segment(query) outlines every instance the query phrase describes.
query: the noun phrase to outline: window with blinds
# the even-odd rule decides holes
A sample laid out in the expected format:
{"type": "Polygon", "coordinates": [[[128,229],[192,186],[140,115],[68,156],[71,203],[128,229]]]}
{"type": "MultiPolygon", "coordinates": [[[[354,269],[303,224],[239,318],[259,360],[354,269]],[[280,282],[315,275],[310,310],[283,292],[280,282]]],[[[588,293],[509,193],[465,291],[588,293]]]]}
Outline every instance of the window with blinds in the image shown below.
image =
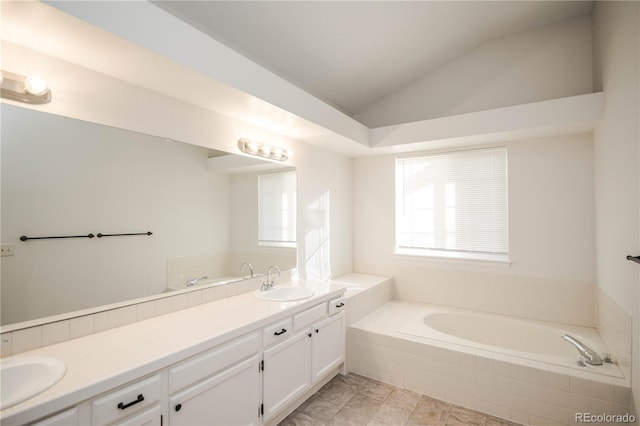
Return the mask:
{"type": "Polygon", "coordinates": [[[295,170],[288,171],[267,173],[258,175],[259,195],[259,205],[258,244],[265,246],[296,247],[296,174],[295,170]]]}
{"type": "Polygon", "coordinates": [[[504,147],[426,155],[418,155],[397,158],[396,175],[396,201],[397,205],[396,222],[396,253],[504,261],[508,261],[508,206],[507,183],[507,153],[504,147]]]}

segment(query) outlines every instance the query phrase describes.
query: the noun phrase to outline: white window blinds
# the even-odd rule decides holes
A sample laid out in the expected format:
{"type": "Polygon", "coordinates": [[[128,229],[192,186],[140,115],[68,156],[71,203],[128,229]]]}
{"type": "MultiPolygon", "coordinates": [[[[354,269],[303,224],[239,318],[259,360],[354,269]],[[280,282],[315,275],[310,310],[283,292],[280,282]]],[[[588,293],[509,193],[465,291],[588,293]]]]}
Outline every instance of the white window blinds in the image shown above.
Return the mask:
{"type": "Polygon", "coordinates": [[[296,242],[296,172],[292,171],[268,173],[259,175],[259,245],[266,245],[292,247],[296,242]]]}
{"type": "Polygon", "coordinates": [[[396,172],[397,191],[396,195],[397,211],[396,242],[399,249],[420,249],[453,252],[493,254],[508,254],[507,152],[505,147],[438,154],[398,158],[396,172]]]}

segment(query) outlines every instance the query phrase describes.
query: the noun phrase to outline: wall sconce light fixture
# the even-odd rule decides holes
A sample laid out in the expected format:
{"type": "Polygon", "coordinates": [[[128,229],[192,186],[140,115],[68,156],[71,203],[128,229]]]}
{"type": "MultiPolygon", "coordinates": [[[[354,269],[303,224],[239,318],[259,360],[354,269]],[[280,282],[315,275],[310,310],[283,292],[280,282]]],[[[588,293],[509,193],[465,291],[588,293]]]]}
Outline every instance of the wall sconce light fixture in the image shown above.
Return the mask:
{"type": "Polygon", "coordinates": [[[243,152],[247,154],[263,157],[278,161],[285,161],[289,158],[286,149],[267,145],[247,138],[242,138],[238,140],[238,148],[243,152]]]}
{"type": "Polygon", "coordinates": [[[30,104],[43,104],[51,101],[51,91],[47,86],[43,79],[35,76],[24,76],[4,71],[2,71],[0,82],[0,97],[30,104]]]}

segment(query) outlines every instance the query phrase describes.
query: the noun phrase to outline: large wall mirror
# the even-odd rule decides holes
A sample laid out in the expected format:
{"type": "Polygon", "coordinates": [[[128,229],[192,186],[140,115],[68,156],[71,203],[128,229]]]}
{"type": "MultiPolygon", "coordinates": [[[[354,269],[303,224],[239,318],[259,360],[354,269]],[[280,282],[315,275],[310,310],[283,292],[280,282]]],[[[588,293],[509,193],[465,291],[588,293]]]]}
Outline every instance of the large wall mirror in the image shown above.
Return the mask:
{"type": "Polygon", "coordinates": [[[269,265],[278,265],[283,271],[296,266],[295,230],[295,170],[271,163],[244,168],[212,169],[211,161],[233,155],[201,147],[9,105],[1,104],[1,235],[3,248],[8,248],[11,255],[1,257],[1,326],[147,297],[190,287],[189,281],[203,277],[195,285],[217,285],[251,276],[250,268],[242,263],[251,264],[254,275],[265,273],[269,265]],[[21,235],[31,238],[89,235],[96,237],[20,240],[21,235]],[[97,238],[97,234],[140,234],[97,238]],[[260,186],[260,177],[268,175],[267,184],[260,186]],[[260,242],[260,234],[270,237],[260,242]]]}

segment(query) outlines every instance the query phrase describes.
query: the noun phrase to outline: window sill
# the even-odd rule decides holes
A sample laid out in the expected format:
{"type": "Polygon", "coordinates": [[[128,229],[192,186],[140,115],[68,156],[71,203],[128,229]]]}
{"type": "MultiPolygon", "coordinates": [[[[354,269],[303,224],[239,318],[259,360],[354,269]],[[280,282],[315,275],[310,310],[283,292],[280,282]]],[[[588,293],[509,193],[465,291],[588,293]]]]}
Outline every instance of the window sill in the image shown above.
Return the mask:
{"type": "Polygon", "coordinates": [[[296,248],[297,246],[296,242],[258,242],[257,246],[259,247],[278,248],[296,248]]]}
{"type": "Polygon", "coordinates": [[[400,256],[407,256],[434,259],[435,260],[465,261],[495,264],[506,266],[510,266],[511,262],[508,254],[473,253],[469,252],[462,252],[437,250],[402,248],[396,248],[394,254],[400,256]]]}

